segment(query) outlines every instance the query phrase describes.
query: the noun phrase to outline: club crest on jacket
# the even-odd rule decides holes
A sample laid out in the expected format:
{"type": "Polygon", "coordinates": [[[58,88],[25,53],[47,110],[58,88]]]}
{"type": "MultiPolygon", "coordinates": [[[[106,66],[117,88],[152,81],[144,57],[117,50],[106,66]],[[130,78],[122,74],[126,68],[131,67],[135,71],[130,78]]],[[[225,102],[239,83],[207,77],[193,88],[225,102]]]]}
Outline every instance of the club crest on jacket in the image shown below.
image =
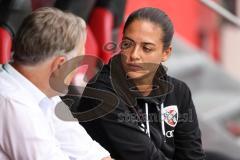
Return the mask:
{"type": "Polygon", "coordinates": [[[177,125],[178,119],[178,109],[176,105],[171,105],[173,106],[168,106],[164,108],[163,109],[163,114],[162,112],[164,119],[164,120],[169,126],[174,127],[177,125]]]}

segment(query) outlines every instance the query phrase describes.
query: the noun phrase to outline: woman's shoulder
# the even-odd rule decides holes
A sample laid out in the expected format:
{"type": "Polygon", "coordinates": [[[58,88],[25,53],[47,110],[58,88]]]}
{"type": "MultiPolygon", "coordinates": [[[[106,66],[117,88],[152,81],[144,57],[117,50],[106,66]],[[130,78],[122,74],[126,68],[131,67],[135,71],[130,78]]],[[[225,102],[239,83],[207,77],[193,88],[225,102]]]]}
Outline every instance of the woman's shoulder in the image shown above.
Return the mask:
{"type": "Polygon", "coordinates": [[[190,89],[187,84],[183,81],[173,77],[169,76],[167,76],[167,78],[168,82],[172,84],[173,85],[173,89],[170,95],[174,96],[176,99],[178,103],[182,103],[184,101],[188,99],[191,99],[191,93],[190,89]]]}
{"type": "Polygon", "coordinates": [[[90,81],[87,86],[93,88],[101,89],[106,90],[104,89],[109,90],[109,89],[112,90],[110,71],[110,69],[109,65],[104,65],[101,69],[90,81]]]}
{"type": "Polygon", "coordinates": [[[188,86],[185,82],[181,80],[171,76],[167,76],[167,81],[173,85],[175,90],[177,91],[180,90],[190,90],[188,86]]]}

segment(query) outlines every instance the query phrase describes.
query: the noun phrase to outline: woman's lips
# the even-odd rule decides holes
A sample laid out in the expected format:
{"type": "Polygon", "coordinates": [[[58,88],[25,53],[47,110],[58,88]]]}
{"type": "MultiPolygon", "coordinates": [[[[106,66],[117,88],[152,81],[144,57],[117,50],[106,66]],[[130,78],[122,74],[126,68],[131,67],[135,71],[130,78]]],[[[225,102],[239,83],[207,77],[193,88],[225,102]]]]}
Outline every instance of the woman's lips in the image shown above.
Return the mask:
{"type": "Polygon", "coordinates": [[[131,71],[138,71],[143,70],[143,67],[141,65],[133,63],[128,63],[127,66],[128,70],[131,71]]]}

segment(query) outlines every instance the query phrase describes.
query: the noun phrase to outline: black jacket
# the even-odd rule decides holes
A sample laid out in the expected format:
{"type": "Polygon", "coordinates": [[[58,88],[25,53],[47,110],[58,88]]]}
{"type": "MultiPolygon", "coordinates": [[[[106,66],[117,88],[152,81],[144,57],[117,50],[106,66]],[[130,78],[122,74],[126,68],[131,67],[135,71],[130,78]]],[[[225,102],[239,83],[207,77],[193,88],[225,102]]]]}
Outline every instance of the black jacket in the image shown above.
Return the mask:
{"type": "MultiPolygon", "coordinates": [[[[169,87],[165,87],[165,92],[160,95],[156,96],[156,92],[153,91],[148,98],[138,97],[136,103],[133,105],[129,104],[131,100],[127,99],[131,95],[125,94],[124,90],[119,89],[117,85],[112,83],[121,83],[122,80],[118,78],[114,80],[113,75],[111,75],[110,64],[103,67],[95,82],[89,83],[86,87],[96,89],[96,98],[91,95],[92,98],[86,98],[86,90],[84,93],[85,97],[80,99],[75,97],[67,96],[62,99],[74,99],[74,103],[71,109],[76,117],[78,117],[75,112],[82,112],[88,110],[95,109],[100,104],[105,105],[98,100],[105,95],[100,95],[105,91],[113,96],[117,97],[117,101],[112,101],[113,97],[105,96],[105,99],[110,104],[115,102],[114,109],[105,112],[109,114],[104,114],[104,109],[102,108],[101,117],[87,122],[80,122],[81,125],[87,130],[88,134],[110,152],[113,158],[121,160],[205,160],[205,155],[202,148],[201,140],[201,136],[196,113],[189,88],[185,83],[166,75],[161,77],[161,84],[165,83],[169,87]]],[[[164,85],[162,89],[160,86],[160,90],[164,90],[164,85]]]]}

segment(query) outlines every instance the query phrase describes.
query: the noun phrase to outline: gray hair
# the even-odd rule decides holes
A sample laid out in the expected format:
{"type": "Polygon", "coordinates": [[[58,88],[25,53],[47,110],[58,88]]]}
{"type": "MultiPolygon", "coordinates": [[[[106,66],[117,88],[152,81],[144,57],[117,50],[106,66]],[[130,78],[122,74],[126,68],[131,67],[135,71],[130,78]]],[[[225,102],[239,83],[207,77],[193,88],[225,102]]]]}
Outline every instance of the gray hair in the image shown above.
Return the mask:
{"type": "Polygon", "coordinates": [[[19,29],[16,35],[14,46],[14,51],[13,60],[18,62],[20,64],[29,65],[33,65],[43,61],[52,56],[57,55],[65,54],[71,51],[80,43],[84,45],[86,38],[86,26],[85,21],[81,18],[76,16],[71,13],[67,13],[55,8],[43,7],[33,12],[28,16],[24,20],[19,29]]]}

